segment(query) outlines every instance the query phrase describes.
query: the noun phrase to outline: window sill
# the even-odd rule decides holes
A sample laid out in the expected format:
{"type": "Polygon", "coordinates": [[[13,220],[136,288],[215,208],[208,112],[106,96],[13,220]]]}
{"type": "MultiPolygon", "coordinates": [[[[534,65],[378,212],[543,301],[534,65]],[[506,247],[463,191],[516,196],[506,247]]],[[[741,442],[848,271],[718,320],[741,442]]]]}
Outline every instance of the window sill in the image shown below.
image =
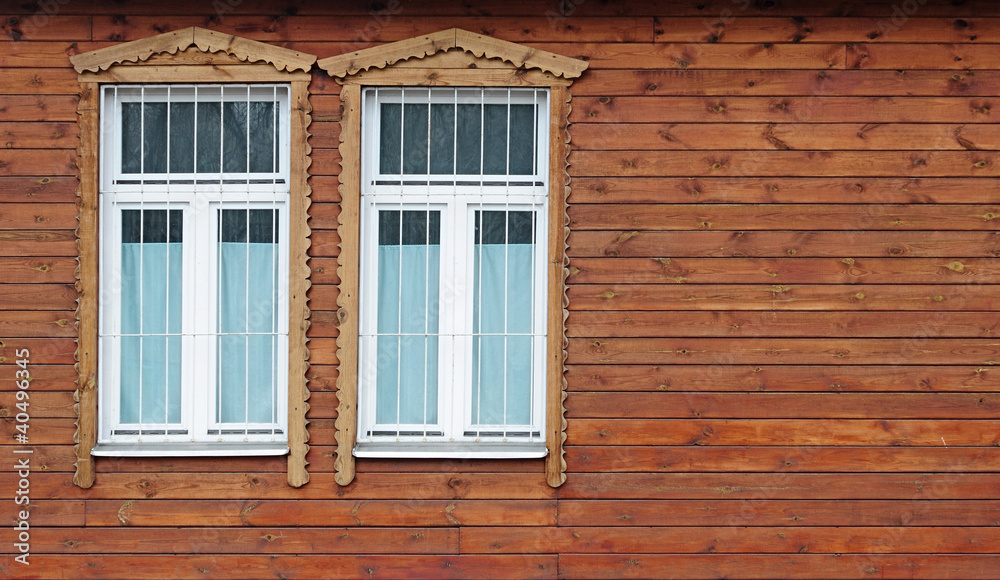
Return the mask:
{"type": "Polygon", "coordinates": [[[264,456],[277,456],[289,454],[289,446],[285,443],[105,443],[96,443],[91,454],[95,456],[120,457],[169,457],[173,456],[184,457],[264,456]]]}
{"type": "Polygon", "coordinates": [[[494,443],[468,442],[357,442],[352,454],[357,457],[384,458],[440,458],[463,459],[541,458],[546,456],[548,452],[544,442],[530,443],[520,443],[498,442],[494,443]]]}

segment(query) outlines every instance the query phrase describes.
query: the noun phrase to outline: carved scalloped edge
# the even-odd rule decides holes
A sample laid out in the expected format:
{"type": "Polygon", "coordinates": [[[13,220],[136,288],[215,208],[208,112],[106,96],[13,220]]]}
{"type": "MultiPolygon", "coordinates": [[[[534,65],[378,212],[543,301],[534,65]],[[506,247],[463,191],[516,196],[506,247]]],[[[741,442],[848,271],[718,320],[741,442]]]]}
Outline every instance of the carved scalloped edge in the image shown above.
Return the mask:
{"type": "MultiPolygon", "coordinates": [[[[311,229],[308,220],[312,189],[308,179],[312,162],[311,155],[312,149],[309,139],[311,135],[309,131],[312,120],[312,106],[306,85],[303,103],[303,114],[304,118],[303,129],[305,144],[303,170],[305,177],[301,194],[303,198],[302,212],[305,217],[301,225],[301,247],[304,255],[298,256],[302,270],[299,274],[305,278],[303,289],[303,341],[302,345],[303,367],[302,411],[303,419],[302,445],[299,449],[302,456],[297,458],[301,463],[304,480],[294,487],[300,487],[309,482],[308,463],[306,459],[310,448],[308,442],[310,438],[308,412],[311,408],[309,402],[311,392],[308,387],[308,375],[311,354],[308,345],[309,339],[307,334],[311,324],[311,310],[309,304],[308,292],[311,287],[311,271],[308,265],[308,253],[311,246],[311,229]]],[[[290,448],[290,455],[294,456],[299,454],[298,450],[290,448]]],[[[293,474],[289,473],[290,482],[293,474]]]]}
{"type": "Polygon", "coordinates": [[[293,72],[297,70],[308,72],[317,60],[316,56],[232,35],[225,34],[197,27],[190,27],[73,56],[69,58],[78,73],[106,70],[112,66],[128,62],[142,62],[158,54],[174,54],[195,46],[201,51],[210,53],[223,52],[247,63],[267,62],[280,71],[293,72]]]}
{"type": "MultiPolygon", "coordinates": [[[[353,451],[355,435],[354,431],[348,423],[352,415],[357,413],[356,404],[354,409],[350,409],[344,395],[345,391],[356,386],[347,384],[350,379],[343,371],[344,362],[347,357],[343,342],[345,338],[343,332],[338,332],[336,343],[337,358],[341,365],[339,369],[336,384],[338,401],[337,416],[335,423],[336,458],[334,462],[335,472],[335,481],[342,486],[348,485],[354,478],[355,474],[353,451]]],[[[340,138],[338,148],[341,154],[338,188],[341,206],[348,195],[352,195],[344,184],[343,177],[349,170],[349,164],[359,161],[345,155],[345,137],[350,131],[349,124],[355,121],[345,113],[352,105],[347,87],[343,87],[340,95],[342,111],[339,123],[340,127],[340,138]]],[[[337,315],[340,322],[344,320],[343,315],[348,307],[345,303],[345,295],[342,283],[349,278],[344,262],[345,251],[344,242],[346,235],[343,208],[338,221],[337,233],[340,241],[338,245],[337,268],[338,279],[342,282],[337,298],[337,315]]]]}
{"type": "MultiPolygon", "coordinates": [[[[81,385],[80,341],[81,305],[80,294],[84,291],[83,284],[82,267],[80,258],[82,243],[80,228],[82,224],[79,211],[77,217],[77,226],[74,231],[77,254],[74,272],[74,287],[77,292],[74,326],[77,330],[78,336],[74,353],[75,388],[73,395],[74,428],[73,441],[74,466],[73,483],[81,488],[90,488],[94,482],[94,471],[89,448],[86,453],[91,465],[81,474],[81,392],[92,391],[96,388],[95,378],[91,376],[81,385]]],[[[93,106],[93,96],[81,95],[77,108],[78,126],[83,126],[78,118],[88,115],[97,115],[88,106],[93,106]]],[[[82,159],[86,152],[85,139],[94,139],[95,137],[83,131],[79,131],[76,153],[77,160],[82,159]]],[[[76,174],[78,182],[76,193],[77,206],[83,209],[84,181],[78,166],[76,174]]],[[[83,90],[88,91],[93,90],[93,85],[83,85],[83,90]]]]}
{"type": "Polygon", "coordinates": [[[571,135],[569,131],[569,120],[572,109],[572,94],[567,89],[564,112],[564,116],[560,119],[560,125],[564,127],[565,152],[564,171],[563,224],[562,315],[562,350],[561,359],[562,371],[560,379],[561,383],[561,427],[561,441],[559,447],[560,452],[558,477],[560,485],[565,482],[567,466],[565,458],[565,445],[567,438],[566,432],[568,425],[565,417],[567,410],[565,406],[567,395],[568,383],[565,372],[566,362],[568,358],[568,340],[566,329],[568,314],[569,299],[567,281],[569,274],[569,260],[568,256],[570,228],[569,205],[569,196],[571,189],[571,177],[568,170],[570,165],[569,156],[571,149],[571,135]]]}
{"type": "Polygon", "coordinates": [[[571,79],[579,77],[589,64],[585,61],[531,48],[518,44],[480,35],[457,28],[453,28],[423,36],[319,60],[317,64],[335,78],[341,78],[372,69],[382,69],[401,61],[423,58],[445,50],[460,49],[481,58],[496,59],[511,63],[515,68],[538,69],[556,76],[571,79]]]}

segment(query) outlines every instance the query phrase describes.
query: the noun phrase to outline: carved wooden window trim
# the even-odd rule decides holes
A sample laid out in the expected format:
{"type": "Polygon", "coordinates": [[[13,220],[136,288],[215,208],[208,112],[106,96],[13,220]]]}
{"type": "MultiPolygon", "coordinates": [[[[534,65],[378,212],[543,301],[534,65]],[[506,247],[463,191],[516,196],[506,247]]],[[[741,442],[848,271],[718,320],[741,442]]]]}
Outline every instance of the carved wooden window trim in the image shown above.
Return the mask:
{"type": "Polygon", "coordinates": [[[78,153],[80,222],[76,233],[79,250],[77,319],[79,336],[76,354],[78,378],[76,394],[77,430],[74,438],[76,461],[75,484],[86,489],[96,481],[92,453],[97,433],[98,259],[99,128],[100,85],[118,83],[286,83],[290,85],[291,134],[289,220],[289,290],[288,483],[296,488],[308,482],[306,455],[308,449],[306,372],[308,368],[307,330],[310,321],[306,295],[310,284],[307,252],[311,230],[307,225],[310,189],[307,179],[311,149],[308,143],[308,128],[311,121],[308,87],[315,56],[200,28],[192,27],[73,56],[70,60],[79,74],[81,96],[78,108],[80,132],[78,153]]]}
{"type": "Polygon", "coordinates": [[[336,477],[338,484],[347,486],[355,476],[355,462],[352,453],[357,438],[359,286],[360,224],[361,102],[362,86],[493,86],[548,87],[550,91],[549,200],[549,280],[546,361],[546,481],[555,488],[565,481],[566,465],[563,452],[566,425],[563,404],[566,392],[564,365],[566,354],[565,322],[568,304],[566,293],[568,219],[566,211],[570,180],[567,172],[569,148],[568,119],[571,108],[569,86],[588,67],[586,62],[456,29],[451,29],[366,50],[320,60],[317,64],[342,84],[341,157],[340,189],[342,201],[338,233],[341,240],[338,271],[341,282],[338,301],[340,325],[337,341],[339,359],[336,477]]]}

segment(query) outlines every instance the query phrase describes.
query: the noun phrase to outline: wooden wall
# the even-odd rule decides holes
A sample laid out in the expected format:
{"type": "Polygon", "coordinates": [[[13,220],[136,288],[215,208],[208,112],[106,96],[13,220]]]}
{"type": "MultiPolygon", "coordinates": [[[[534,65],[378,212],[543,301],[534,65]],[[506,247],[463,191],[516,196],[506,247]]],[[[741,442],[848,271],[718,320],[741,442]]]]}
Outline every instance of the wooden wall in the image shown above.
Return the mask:
{"type": "Polygon", "coordinates": [[[380,4],[237,0],[109,3],[53,0],[0,3],[0,382],[0,577],[128,578],[659,577],[915,577],[994,578],[1000,575],[1000,380],[1000,157],[1000,5],[984,0],[827,1],[675,0],[616,2],[393,0],[380,4]],[[326,56],[455,26],[590,61],[590,69],[573,86],[571,158],[567,482],[556,490],[545,485],[542,461],[359,460],[356,482],[342,489],[333,482],[336,305],[338,86],[317,69],[313,80],[312,250],[309,485],[297,490],[285,484],[284,459],[99,459],[93,489],[73,486],[76,125],[77,80],[67,58],[73,54],[194,24],[326,56]],[[15,563],[16,465],[15,349],[30,348],[31,565],[15,563]]]}

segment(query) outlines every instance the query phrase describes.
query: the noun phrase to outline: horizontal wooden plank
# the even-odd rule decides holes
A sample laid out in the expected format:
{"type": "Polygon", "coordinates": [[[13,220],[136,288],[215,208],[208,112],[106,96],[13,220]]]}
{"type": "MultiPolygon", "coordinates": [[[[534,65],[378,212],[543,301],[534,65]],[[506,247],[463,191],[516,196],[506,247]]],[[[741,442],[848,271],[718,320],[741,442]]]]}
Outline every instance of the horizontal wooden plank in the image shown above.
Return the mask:
{"type": "Polygon", "coordinates": [[[62,338],[67,337],[74,338],[78,335],[75,326],[76,317],[75,312],[69,311],[7,311],[0,314],[0,335],[10,338],[30,337],[35,338],[62,338]]]}
{"type": "MultiPolygon", "coordinates": [[[[547,485],[541,473],[478,473],[460,474],[438,473],[360,473],[349,486],[339,486],[333,481],[334,474],[312,474],[309,487],[295,488],[287,485],[285,473],[203,473],[194,478],[188,473],[104,473],[100,477],[100,486],[89,489],[73,487],[63,474],[32,474],[32,497],[54,499],[137,499],[178,500],[185,499],[282,500],[318,500],[330,498],[332,488],[338,500],[400,500],[499,500],[517,499],[529,501],[555,498],[556,491],[547,485]]],[[[16,473],[0,473],[0,482],[17,486],[16,473]]],[[[156,463],[159,458],[148,458],[145,462],[156,463]]],[[[32,418],[32,430],[35,422],[44,420],[32,418]]],[[[227,460],[216,458],[223,465],[227,460]]]]}
{"type": "Polygon", "coordinates": [[[941,124],[866,124],[829,123],[819,124],[793,123],[756,124],[752,123],[726,123],[709,125],[696,123],[652,124],[629,123],[625,124],[577,124],[571,126],[572,148],[576,151],[599,151],[718,150],[722,145],[728,150],[808,150],[812,151],[889,150],[910,150],[924,152],[932,150],[1000,150],[1000,138],[989,126],[941,124]],[[725,143],[720,143],[719,134],[726,135],[725,143]]]}
{"type": "Polygon", "coordinates": [[[0,232],[0,256],[75,256],[77,252],[74,232],[67,230],[9,230],[0,232]]]}
{"type": "Polygon", "coordinates": [[[11,176],[24,176],[36,175],[40,172],[54,175],[71,176],[77,173],[75,149],[0,149],[0,175],[11,176]]]}
{"type": "Polygon", "coordinates": [[[627,311],[623,312],[593,311],[572,311],[566,325],[567,335],[576,338],[629,337],[842,337],[866,338],[877,337],[925,338],[934,337],[987,337],[1000,336],[1000,316],[973,312],[927,314],[915,312],[791,312],[787,311],[757,312],[627,311]]]}
{"type": "Polygon", "coordinates": [[[993,526],[1000,515],[1000,500],[956,500],[818,500],[806,501],[761,499],[752,501],[730,500],[636,500],[627,501],[589,500],[564,500],[559,503],[559,526],[711,526],[716,525],[745,526],[895,526],[904,521],[911,526],[993,526]]]}
{"type": "MultiPolygon", "coordinates": [[[[842,258],[847,251],[853,258],[872,257],[925,257],[948,258],[993,257],[1000,254],[1000,234],[994,231],[918,231],[895,232],[879,231],[739,231],[735,232],[689,231],[677,232],[626,230],[598,231],[577,231],[570,232],[568,255],[572,258],[608,256],[613,257],[660,257],[668,248],[672,257],[735,257],[768,258],[785,257],[814,258],[842,258]]],[[[326,234],[314,232],[312,237],[314,250],[327,244],[326,234]]]]}
{"type": "Polygon", "coordinates": [[[663,527],[655,528],[581,527],[565,528],[492,528],[466,527],[461,529],[461,542],[463,553],[528,553],[591,554],[600,553],[667,554],[752,554],[756,553],[777,554],[927,553],[990,554],[993,546],[1000,541],[1000,530],[994,527],[806,527],[663,527]]]}
{"type": "MultiPolygon", "coordinates": [[[[30,376],[29,383],[31,392],[42,391],[50,392],[61,391],[73,391],[76,387],[74,383],[78,378],[78,374],[71,363],[52,365],[40,364],[29,358],[29,369],[30,376]]],[[[13,372],[7,375],[0,374],[0,392],[19,390],[15,383],[16,377],[13,372]]],[[[15,351],[8,351],[7,356],[17,355],[15,351]]],[[[6,342],[20,342],[16,340],[6,342]]],[[[13,348],[17,349],[16,343],[13,348]]]]}
{"type": "MultiPolygon", "coordinates": [[[[543,39],[550,42],[573,42],[582,37],[594,42],[651,42],[653,38],[653,19],[649,17],[608,17],[596,19],[581,19],[571,27],[550,27],[545,18],[529,21],[521,17],[488,17],[482,16],[443,20],[435,17],[382,18],[381,22],[368,14],[342,18],[319,18],[283,15],[278,19],[271,16],[244,16],[240,14],[232,14],[210,23],[212,30],[265,42],[279,42],[291,38],[301,41],[352,42],[365,41],[382,43],[407,39],[451,26],[481,33],[489,33],[505,40],[519,42],[543,39]]],[[[98,15],[93,18],[94,41],[112,40],[128,41],[190,26],[210,26],[205,17],[188,15],[150,16],[110,16],[98,15]]],[[[329,54],[339,54],[346,51],[332,49],[329,54]]]]}
{"type": "Polygon", "coordinates": [[[566,372],[569,392],[656,391],[689,391],[710,392],[743,391],[810,392],[1000,392],[1000,369],[977,366],[942,366],[933,368],[924,366],[845,366],[834,363],[828,366],[812,365],[717,365],[707,368],[703,365],[568,365],[566,372]]]}
{"type": "Polygon", "coordinates": [[[15,438],[22,434],[28,436],[27,444],[34,445],[61,445],[71,443],[76,432],[76,417],[50,418],[41,418],[31,417],[27,423],[27,433],[17,430],[16,426],[23,424],[16,421],[14,416],[0,418],[0,446],[25,445],[25,440],[15,438]]]}
{"type": "MultiPolygon", "coordinates": [[[[83,527],[85,518],[85,502],[81,500],[39,500],[31,499],[30,504],[30,514],[29,523],[32,529],[43,527],[83,527]]],[[[0,524],[5,533],[10,534],[17,522],[19,510],[10,509],[0,517],[0,524]]],[[[0,566],[10,563],[10,560],[4,559],[0,566]]]]}
{"type": "Polygon", "coordinates": [[[60,392],[32,392],[29,386],[28,393],[28,399],[18,400],[13,396],[7,396],[0,400],[0,418],[12,418],[26,411],[30,417],[29,422],[36,418],[77,418],[77,413],[73,410],[74,400],[73,393],[68,391],[60,392]],[[28,403],[26,407],[18,407],[18,404],[28,403]]]}
{"type": "Polygon", "coordinates": [[[688,499],[744,500],[750,502],[785,499],[792,500],[990,500],[995,498],[1000,476],[995,474],[923,473],[890,474],[878,473],[841,474],[769,473],[609,473],[599,474],[574,474],[560,489],[560,500],[585,499],[655,499],[659,500],[688,499]]]}
{"type": "Polygon", "coordinates": [[[1000,266],[995,259],[983,258],[956,260],[932,258],[875,258],[857,259],[846,257],[840,258],[679,258],[660,257],[656,258],[577,258],[570,261],[569,283],[589,284],[604,283],[612,280],[627,284],[684,283],[710,284],[721,283],[765,283],[769,281],[778,284],[847,284],[861,282],[875,284],[911,284],[948,283],[966,285],[995,284],[1000,282],[1000,266]]]}
{"type": "Polygon", "coordinates": [[[890,339],[722,338],[569,338],[567,351],[569,364],[666,364],[676,363],[717,365],[736,364],[841,364],[887,365],[910,364],[933,365],[979,365],[988,367],[1000,364],[1000,342],[996,339],[946,339],[915,337],[890,339]]]}
{"type": "Polygon", "coordinates": [[[310,174],[309,183],[313,189],[310,198],[314,204],[323,203],[328,203],[339,204],[341,199],[338,187],[340,181],[334,176],[322,176],[312,175],[312,169],[310,165],[310,174]]]}
{"type": "Polygon", "coordinates": [[[747,176],[738,178],[703,177],[699,178],[601,178],[573,177],[570,204],[590,203],[713,204],[749,204],[760,203],[792,204],[815,203],[850,204],[993,204],[1000,200],[1000,181],[993,179],[967,178],[920,178],[904,179],[882,178],[765,178],[747,176]]]}
{"type": "Polygon", "coordinates": [[[581,42],[570,44],[540,44],[537,48],[588,61],[588,71],[603,69],[648,69],[671,70],[708,69],[789,70],[802,69],[819,70],[844,68],[846,60],[846,47],[841,43],[821,44],[782,44],[761,42],[743,43],[657,43],[652,45],[644,43],[602,43],[581,42]]]}
{"type": "Polygon", "coordinates": [[[870,177],[987,177],[1000,175],[1000,163],[995,152],[919,151],[915,152],[865,151],[740,151],[724,150],[707,152],[695,151],[580,151],[570,153],[571,175],[632,177],[707,176],[737,177],[742,176],[775,177],[834,177],[847,176],[870,177]]]}
{"type": "MultiPolygon", "coordinates": [[[[56,472],[70,473],[74,472],[76,459],[72,444],[68,443],[64,445],[30,446],[30,464],[32,472],[58,473],[56,472]]],[[[0,470],[17,472],[18,468],[16,460],[4,465],[0,464],[0,470]]]]}
{"type": "Polygon", "coordinates": [[[569,471],[575,473],[625,473],[728,472],[801,473],[812,472],[853,474],[862,473],[920,473],[932,471],[939,473],[994,473],[1000,468],[1000,447],[910,447],[890,446],[886,447],[756,446],[735,445],[731,446],[566,446],[566,458],[569,471]]]}
{"type": "Polygon", "coordinates": [[[75,205],[65,204],[13,203],[0,205],[0,229],[7,230],[28,230],[41,228],[51,230],[75,230],[77,226],[77,219],[78,211],[75,205]]]}
{"type": "MultiPolygon", "coordinates": [[[[9,364],[18,359],[17,352],[25,349],[29,351],[28,364],[33,368],[37,365],[71,365],[75,363],[74,356],[76,345],[74,340],[62,338],[47,338],[43,339],[31,338],[19,338],[9,339],[3,338],[0,342],[0,363],[9,364]]],[[[37,292],[46,292],[47,286],[38,286],[37,292]]],[[[8,288],[30,288],[30,286],[19,286],[15,285],[8,288]]],[[[52,291],[57,293],[59,286],[52,286],[52,291]]]]}
{"type": "MultiPolygon", "coordinates": [[[[336,260],[328,258],[313,258],[308,262],[312,272],[311,281],[314,287],[322,285],[335,285],[339,284],[340,280],[337,270],[338,265],[336,260]]],[[[320,307],[320,309],[332,310],[336,310],[336,306],[332,305],[329,307],[320,307]]]]}
{"type": "Polygon", "coordinates": [[[77,262],[75,258],[45,257],[47,258],[0,258],[0,278],[6,283],[19,284],[58,283],[62,284],[75,283],[77,262]]]}
{"type": "Polygon", "coordinates": [[[524,526],[553,526],[556,519],[556,502],[552,500],[416,500],[376,501],[328,500],[273,501],[245,500],[172,500],[143,499],[139,500],[87,500],[86,525],[97,527],[112,526],[205,527],[282,526],[292,522],[301,527],[329,526],[372,527],[449,527],[467,525],[524,526]]]}
{"type": "Polygon", "coordinates": [[[77,95],[80,91],[76,72],[70,68],[0,68],[0,76],[6,80],[0,89],[0,95],[30,95],[34,94],[47,95],[77,95]]]}
{"type": "Polygon", "coordinates": [[[5,40],[20,41],[77,41],[90,39],[92,19],[87,16],[60,14],[50,14],[43,10],[37,9],[24,14],[11,16],[0,20],[0,34],[5,40]]]}
{"type": "Polygon", "coordinates": [[[908,311],[993,311],[1000,306],[995,286],[987,285],[812,285],[730,285],[667,284],[645,285],[573,285],[568,286],[570,310],[820,310],[853,311],[891,310],[908,311]]]}
{"type": "Polygon", "coordinates": [[[639,578],[666,577],[698,579],[725,577],[737,577],[751,579],[789,578],[804,579],[823,579],[833,577],[852,577],[876,573],[882,578],[932,578],[951,575],[971,580],[992,578],[1000,562],[1000,557],[993,555],[894,555],[882,554],[840,555],[799,554],[793,555],[744,555],[739,558],[718,554],[652,555],[581,555],[563,555],[559,561],[560,575],[570,578],[639,578]]]}
{"type": "MultiPolygon", "coordinates": [[[[575,5],[554,7],[544,0],[524,0],[513,5],[490,6],[490,13],[497,16],[530,15],[545,17],[550,12],[555,24],[569,25],[576,18],[630,15],[658,15],[676,18],[689,17],[689,22],[702,26],[704,18],[719,17],[726,8],[733,12],[724,24],[730,25],[738,21],[735,16],[766,22],[782,17],[814,20],[852,21],[860,18],[891,20],[893,9],[877,3],[869,3],[853,6],[849,17],[830,18],[843,4],[833,0],[816,0],[807,4],[734,5],[728,0],[706,0],[693,3],[687,0],[652,0],[640,3],[579,3],[575,5]]],[[[961,26],[954,24],[955,6],[946,0],[928,0],[921,4],[919,14],[903,14],[921,32],[949,26],[959,29],[972,26],[987,30],[990,18],[1000,14],[996,6],[987,0],[971,0],[963,5],[963,11],[977,14],[961,26]],[[934,23],[928,28],[920,27],[918,22],[933,18],[941,18],[941,24],[934,23]]],[[[437,2],[407,6],[407,13],[416,16],[436,16],[443,22],[442,16],[481,16],[484,10],[475,4],[471,6],[460,0],[442,0],[437,2]]],[[[369,7],[350,4],[308,4],[296,5],[295,14],[313,16],[350,16],[385,17],[387,13],[378,11],[372,14],[369,7]]],[[[204,5],[187,0],[179,0],[176,4],[165,5],[157,11],[158,7],[141,5],[130,13],[149,15],[197,14],[204,5]]],[[[279,14],[289,6],[277,0],[261,0],[249,8],[242,8],[241,13],[267,15],[279,14]]],[[[73,14],[90,15],[111,13],[113,8],[88,4],[67,8],[73,14]]],[[[21,15],[32,14],[34,6],[13,6],[10,12],[21,15]]],[[[657,31],[670,30],[664,23],[659,23],[657,31]]]]}
{"type": "Polygon", "coordinates": [[[1000,394],[964,393],[768,393],[759,392],[743,393],[638,393],[634,392],[592,393],[575,392],[569,395],[565,403],[568,418],[707,418],[760,419],[795,418],[880,419],[988,419],[1000,413],[1000,394]]]}
{"type": "MultiPolygon", "coordinates": [[[[167,545],[171,554],[287,554],[308,553],[313,555],[332,554],[457,554],[459,550],[459,530],[444,528],[324,528],[274,527],[251,530],[240,528],[147,528],[140,534],[129,528],[42,529],[33,530],[31,536],[31,553],[41,559],[43,554],[163,554],[167,545]]],[[[0,553],[13,553],[13,541],[0,546],[0,553]]]]}
{"type": "Polygon", "coordinates": [[[74,204],[79,180],[75,177],[48,177],[0,177],[0,200],[4,203],[34,202],[41,203],[59,203],[74,204]]]}
{"type": "Polygon", "coordinates": [[[804,420],[800,419],[752,420],[677,419],[673,420],[603,419],[577,419],[569,421],[567,436],[572,445],[668,445],[691,446],[701,445],[808,446],[909,446],[918,447],[981,446],[989,447],[1000,445],[1000,435],[984,421],[956,420],[804,420]]]}
{"type": "MultiPolygon", "coordinates": [[[[1000,92],[1000,73],[995,71],[915,70],[909,68],[889,71],[871,70],[755,70],[734,66],[732,70],[631,70],[609,69],[588,70],[572,87],[572,93],[576,98],[595,97],[603,98],[648,96],[675,97],[687,96],[726,97],[852,97],[994,97],[1000,92]]],[[[834,119],[827,122],[836,123],[843,121],[834,119]]],[[[806,122],[815,120],[804,116],[806,122]]],[[[566,45],[571,51],[575,45],[566,45]]]]}
{"type": "Polygon", "coordinates": [[[970,17],[966,10],[950,11],[951,17],[926,17],[926,1],[916,14],[908,15],[900,9],[902,16],[895,14],[892,7],[874,3],[861,9],[867,16],[857,17],[858,12],[852,10],[850,17],[830,17],[824,14],[808,17],[792,15],[781,17],[766,16],[719,18],[717,13],[708,12],[717,18],[707,20],[689,17],[675,17],[661,20],[657,36],[658,42],[732,42],[857,43],[876,42],[880,43],[975,42],[987,43],[1000,41],[1000,23],[994,18],[970,17]],[[902,26],[898,26],[902,17],[906,17],[902,26]]]}
{"type": "Polygon", "coordinates": [[[943,97],[900,97],[896,98],[820,96],[738,97],[699,98],[695,97],[641,97],[583,97],[574,99],[570,123],[633,123],[637,122],[674,123],[702,122],[707,123],[760,122],[767,123],[807,122],[818,123],[836,122],[841,123],[992,123],[990,112],[995,104],[991,98],[943,97]]]}
{"type": "Polygon", "coordinates": [[[6,149],[75,149],[79,143],[77,125],[69,123],[0,123],[0,146],[6,149]]]}
{"type": "Polygon", "coordinates": [[[310,238],[311,243],[309,250],[310,257],[327,258],[336,257],[339,253],[339,246],[341,240],[338,234],[335,230],[312,230],[310,238]]]}
{"type": "MultiPolygon", "coordinates": [[[[578,230],[604,230],[611,229],[629,231],[657,230],[662,231],[693,231],[720,230],[737,232],[768,230],[797,231],[854,231],[862,238],[872,231],[957,230],[994,231],[1000,221],[1000,206],[928,205],[891,205],[887,204],[851,205],[815,204],[811,205],[771,204],[754,206],[713,204],[709,206],[698,204],[605,204],[572,204],[569,210],[571,228],[578,230]]],[[[845,247],[841,257],[850,257],[850,247],[845,247]]]]}
{"type": "Polygon", "coordinates": [[[967,42],[950,44],[856,44],[849,48],[847,54],[847,67],[858,69],[889,69],[893,70],[909,68],[917,61],[923,69],[954,70],[966,71],[998,68],[993,57],[999,48],[994,44],[979,44],[978,39],[975,44],[967,42]]]}
{"type": "MultiPolygon", "coordinates": [[[[61,95],[56,96],[44,95],[37,96],[5,96],[0,107],[0,122],[77,122],[77,103],[78,97],[61,95]]],[[[33,175],[44,175],[44,172],[40,171],[33,175]]]]}
{"type": "MultiPolygon", "coordinates": [[[[469,579],[474,578],[556,578],[557,560],[555,555],[331,555],[311,554],[306,558],[295,555],[225,555],[207,553],[194,555],[56,555],[34,556],[30,558],[30,574],[36,577],[75,579],[91,578],[105,580],[118,579],[133,580],[171,578],[179,580],[198,579],[207,577],[240,580],[246,578],[296,578],[325,580],[331,578],[369,580],[381,578],[391,579],[404,577],[469,579]]],[[[21,566],[10,558],[0,564],[0,574],[12,570],[19,575],[24,573],[12,566],[21,566]]]]}

